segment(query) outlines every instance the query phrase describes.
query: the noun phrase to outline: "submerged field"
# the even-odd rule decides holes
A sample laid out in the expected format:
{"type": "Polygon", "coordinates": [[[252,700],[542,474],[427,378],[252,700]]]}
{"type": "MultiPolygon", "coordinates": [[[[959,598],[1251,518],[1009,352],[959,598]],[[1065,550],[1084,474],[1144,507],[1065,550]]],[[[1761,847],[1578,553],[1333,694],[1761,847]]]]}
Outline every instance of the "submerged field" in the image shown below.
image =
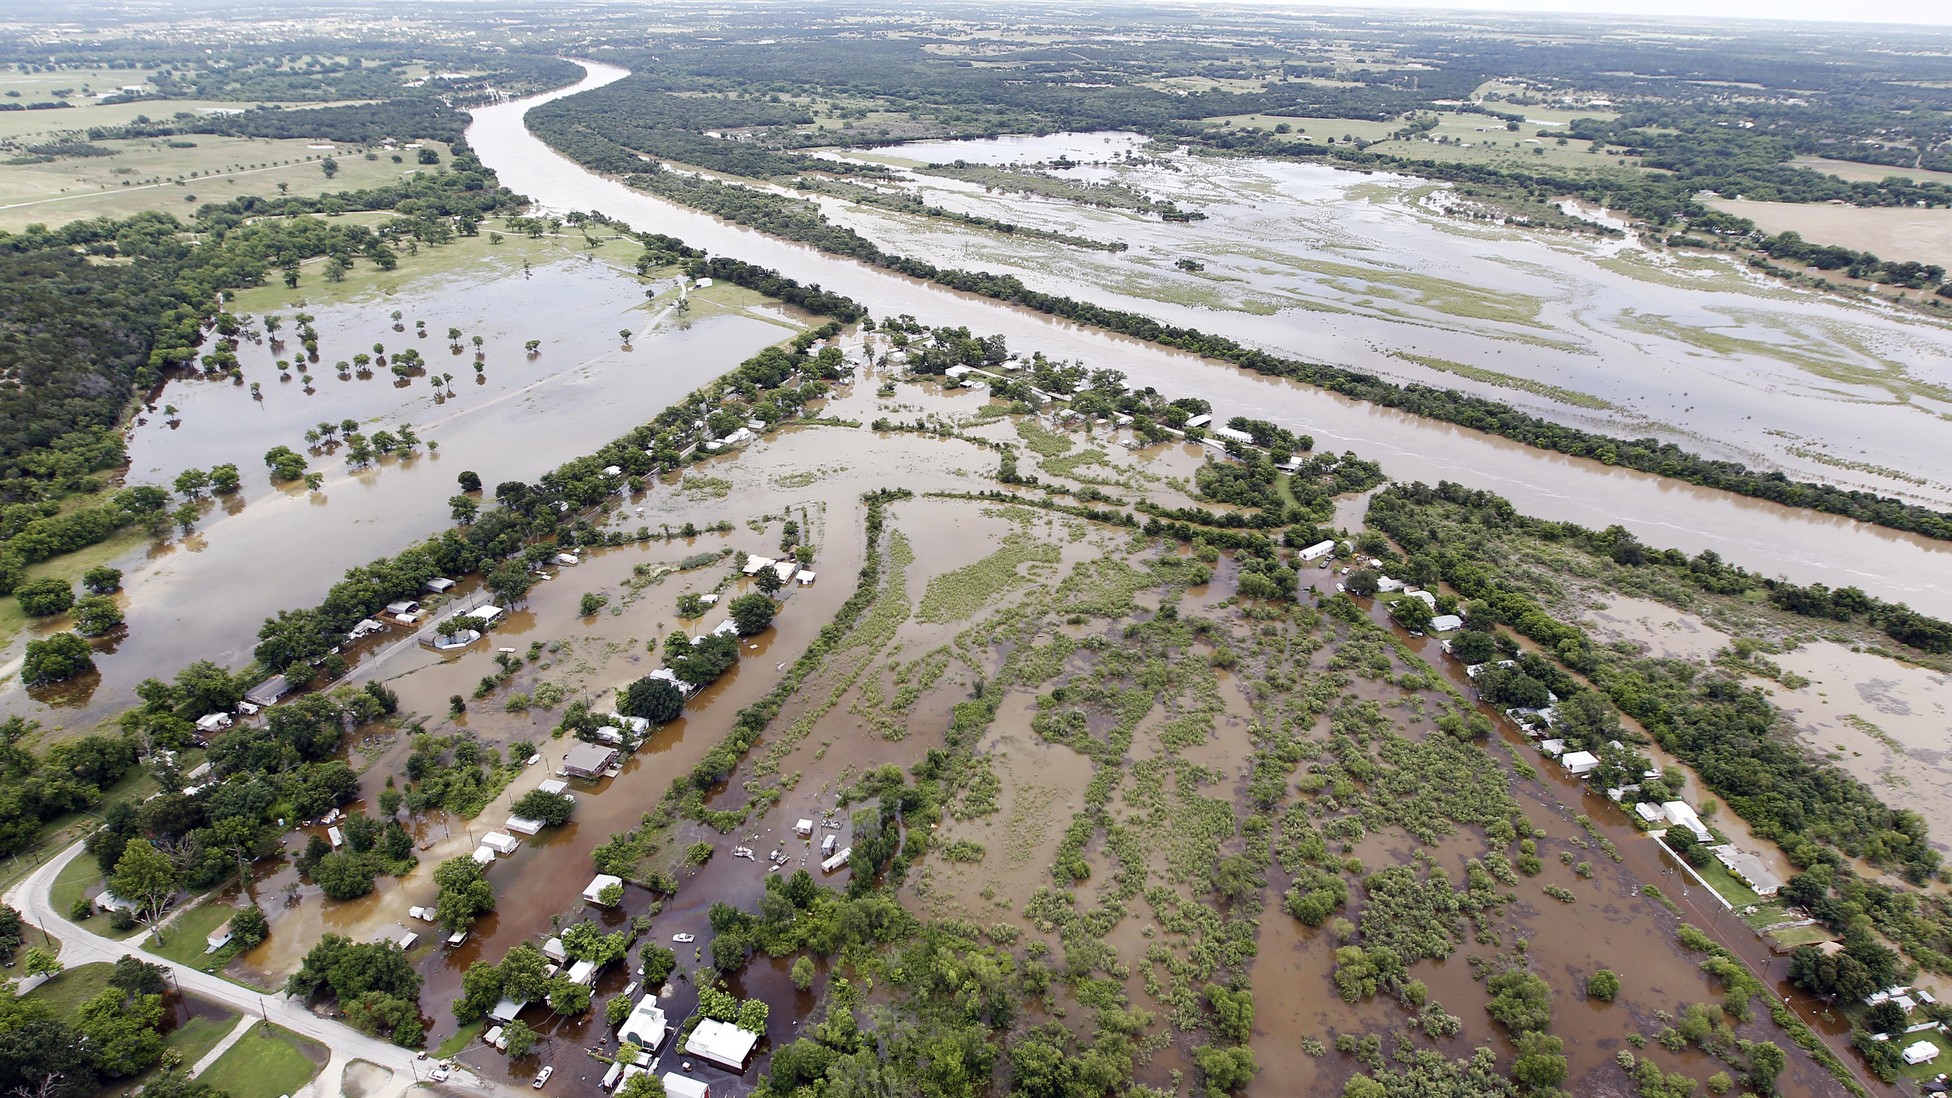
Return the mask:
{"type": "MultiPolygon", "coordinates": [[[[1470,391],[1613,433],[1674,438],[1690,449],[1923,501],[1952,499],[1952,468],[1918,460],[1952,405],[1945,401],[1947,330],[1940,324],[1767,283],[1729,261],[1653,249],[1634,238],[1562,231],[1577,221],[1541,199],[1536,209],[1481,203],[1463,191],[1420,180],[1249,157],[1217,158],[1145,143],[1134,134],[1079,134],[907,143],[872,154],[903,167],[891,185],[942,209],[1125,246],[1123,251],[1093,250],[827,199],[823,210],[890,252],[962,269],[1009,272],[1037,290],[1064,294],[1089,285],[1093,300],[1306,358],[1350,365],[1391,377],[1470,391]],[[1198,212],[1192,223],[1162,222],[1156,208],[1198,212]],[[1464,369],[1421,369],[1433,357],[1464,369]]],[[[1915,239],[1930,212],[1801,205],[1783,207],[1796,217],[1908,217],[1894,232],[1915,239]]]]}
{"type": "MultiPolygon", "coordinates": [[[[236,963],[235,976],[274,986],[327,930],[366,941],[432,898],[431,866],[468,849],[561,759],[567,705],[603,707],[652,666],[668,631],[708,632],[755,582],[737,568],[741,553],[777,552],[792,521],[820,579],[785,595],[773,627],[740,643],[742,660],[607,780],[578,783],[575,819],[530,840],[491,870],[499,904],[458,948],[415,947],[435,1044],[459,1032],[463,1059],[479,1073],[520,1085],[543,1063],[574,1067],[631,974],[612,968],[596,982],[596,1014],[523,1013],[553,1045],[512,1061],[467,1036],[447,1012],[466,969],[591,915],[575,896],[627,830],[636,851],[623,904],[593,913],[599,929],[694,934],[662,992],[674,1025],[722,971],[732,992],[771,1003],[758,1072],[783,1071],[782,1051],[830,1028],[843,1008],[905,1047],[921,1034],[999,1032],[1170,1092],[1191,1075],[1252,1095],[1363,1092],[1359,1075],[1401,1090],[1503,1076],[1524,1059],[1580,1094],[1630,1093],[1625,1064],[1645,1061],[1700,1082],[1759,1069],[1748,1041],[1791,1043],[1750,999],[1764,990],[1713,965],[1680,923],[1707,920],[1617,810],[1555,775],[1513,734],[1493,733],[1456,664],[1373,609],[1323,605],[1334,576],[1304,567],[1299,605],[1241,597],[1246,560],[1046,506],[1038,493],[989,498],[1002,445],[1018,453],[1020,475],[1167,509],[1200,505],[1201,447],[1141,444],[1107,425],[1065,428],[892,368],[866,371],[796,426],[627,494],[609,520],[619,532],[729,523],[729,530],[590,552],[527,595],[489,641],[455,657],[390,643],[358,649],[353,679],[384,681],[429,736],[462,736],[498,760],[519,743],[539,744],[546,767],[503,773],[473,815],[415,814],[420,869],[360,900],[334,904],[285,868],[255,884],[272,916],[271,940],[236,963]],[[754,953],[719,904],[773,917],[776,879],[804,867],[838,895],[892,897],[903,911],[886,946],[815,954],[808,986],[788,953],[754,953]],[[711,764],[737,714],[766,698],[778,712],[727,778],[679,805],[658,796],[711,764]],[[962,1013],[944,964],[1000,998],[974,1022],[962,1013]],[[821,875],[816,844],[829,833],[856,852],[852,867],[821,875]],[[1586,986],[1603,969],[1620,973],[1617,996],[1597,999],[1586,986]],[[867,600],[837,636],[824,633],[850,596],[867,600]],[[719,595],[700,618],[680,613],[680,595],[719,595]],[[865,506],[863,495],[894,487],[913,495],[865,506]],[[791,834],[798,818],[819,821],[806,841],[791,834]]],[[[349,753],[369,807],[419,748],[411,737],[368,729],[349,753]]],[[[1780,1093],[1834,1094],[1831,1079],[1792,1049],[1780,1093]]],[[[964,1070],[1028,1072],[1031,1063],[1010,1052],[964,1070]]],[[[717,1090],[743,1088],[739,1076],[693,1064],[717,1090]]]]}

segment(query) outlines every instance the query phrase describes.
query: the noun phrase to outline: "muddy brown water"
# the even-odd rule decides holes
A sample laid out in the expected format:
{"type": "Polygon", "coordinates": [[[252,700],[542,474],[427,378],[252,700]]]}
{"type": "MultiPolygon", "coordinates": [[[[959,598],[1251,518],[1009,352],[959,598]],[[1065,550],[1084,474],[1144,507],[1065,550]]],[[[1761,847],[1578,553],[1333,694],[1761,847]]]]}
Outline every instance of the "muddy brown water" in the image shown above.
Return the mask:
{"type": "Polygon", "coordinates": [[[234,668],[248,661],[260,621],[280,609],[315,605],[346,569],[392,553],[450,524],[448,504],[461,470],[475,470],[489,488],[504,480],[529,480],[642,424],[671,402],[790,333],[790,328],[735,314],[669,322],[647,332],[640,281],[603,264],[564,259],[518,274],[410,284],[396,295],[310,308],[322,341],[310,396],[298,377],[280,383],[274,360],[301,357],[287,313],[283,349],[243,341],[237,351],[247,380],[260,382],[263,399],[254,401],[247,386],[185,374],[169,381],[130,431],[130,483],[169,483],[185,468],[237,463],[244,482],[242,493],[211,505],[194,535],[161,538],[114,563],[125,570],[126,636],[96,657],[101,676],[90,693],[44,695],[63,704],[51,709],[10,682],[0,700],[6,712],[32,716],[50,727],[87,728],[128,704],[143,677],[169,677],[193,659],[208,658],[234,668]],[[305,453],[308,428],[357,418],[366,434],[405,423],[440,449],[351,470],[341,445],[306,457],[327,478],[321,493],[272,484],[261,456],[277,444],[305,453]],[[332,365],[373,346],[419,349],[431,373],[451,373],[454,396],[439,401],[426,376],[401,389],[385,366],[341,382],[332,365]],[[485,337],[486,367],[478,384],[472,349],[451,355],[444,335],[450,325],[485,337]],[[629,351],[619,349],[616,332],[625,325],[639,330],[629,351]],[[529,338],[544,339],[540,355],[530,359],[521,346],[529,338]],[[406,313],[406,331],[396,332],[388,315],[395,307],[406,313]],[[417,340],[411,322],[427,318],[429,337],[417,340]]]}
{"type": "MultiPolygon", "coordinates": [[[[1316,436],[1318,448],[1354,449],[1399,479],[1454,480],[1497,491],[1526,513],[1602,528],[1618,522],[1652,544],[1716,552],[1747,567],[1807,582],[1847,583],[1935,614],[1952,614],[1952,589],[1936,582],[1952,555],[1951,545],[1806,511],[1800,511],[1537,450],[1453,426],[1342,399],[1285,380],[1270,378],[900,277],[735,226],[635,191],[562,159],[527,131],[521,117],[532,105],[619,80],[625,70],[586,62],[591,75],[572,88],[475,112],[469,142],[507,185],[554,210],[599,209],[643,229],[675,234],[694,245],[777,269],[790,277],[841,290],[883,316],[908,312],[932,323],[967,324],[973,331],[1004,333],[1013,347],[1120,369],[1137,385],[1210,399],[1219,418],[1249,414],[1316,436]]],[[[1831,480],[1825,470],[1808,475],[1831,480]]]]}
{"type": "MultiPolygon", "coordinates": [[[[1664,958],[1675,957],[1691,968],[1701,958],[1681,953],[1672,936],[1681,921],[1703,930],[1742,959],[1851,1069],[1860,1083],[1876,1094],[1900,1093],[1863,1070],[1860,1058],[1849,1045],[1849,1024],[1827,1004],[1788,983],[1789,957],[1777,955],[1711,893],[1693,885],[1665,849],[1637,829],[1619,806],[1542,757],[1517,728],[1490,707],[1478,705],[1498,726],[1500,741],[1540,774],[1536,781],[1516,781],[1514,792],[1536,826],[1544,827],[1553,838],[1540,842],[1540,856],[1548,862],[1544,879],[1559,869],[1556,846],[1586,835],[1574,818],[1586,814],[1622,856],[1617,864],[1596,849],[1579,850],[1579,859],[1591,861],[1603,881],[1611,877],[1623,883],[1605,909],[1605,927],[1597,927],[1589,920],[1545,917],[1533,921],[1534,932],[1590,955],[1615,958],[1635,972],[1672,970],[1664,958]],[[1683,911],[1679,918],[1638,894],[1639,885],[1652,883],[1683,911]],[[1610,947],[1598,952],[1590,947],[1596,934],[1610,947]]],[[[1444,655],[1437,637],[1415,638],[1395,625],[1380,602],[1370,605],[1370,618],[1393,633],[1469,698],[1471,682],[1460,664],[1444,655]]],[[[1766,1034],[1790,1051],[1790,1069],[1782,1082],[1782,1092],[1816,1095],[1842,1094],[1841,1087],[1769,1025],[1766,1034]]],[[[1586,1064],[1609,1059],[1619,1045],[1600,1046],[1575,1025],[1562,1025],[1555,1014],[1554,1033],[1566,1038],[1577,1080],[1584,1047],[1586,1064]]],[[[1670,1012],[1687,1003],[1720,1001],[1696,972],[1697,993],[1680,992],[1670,1012]]],[[[1746,1037],[1764,1036],[1766,1004],[1756,1003],[1758,1020],[1739,1031],[1746,1037]]],[[[1570,881],[1575,892],[1590,893],[1595,881],[1570,881]]],[[[1542,895],[1531,901],[1535,906],[1555,903],[1542,895]]]]}

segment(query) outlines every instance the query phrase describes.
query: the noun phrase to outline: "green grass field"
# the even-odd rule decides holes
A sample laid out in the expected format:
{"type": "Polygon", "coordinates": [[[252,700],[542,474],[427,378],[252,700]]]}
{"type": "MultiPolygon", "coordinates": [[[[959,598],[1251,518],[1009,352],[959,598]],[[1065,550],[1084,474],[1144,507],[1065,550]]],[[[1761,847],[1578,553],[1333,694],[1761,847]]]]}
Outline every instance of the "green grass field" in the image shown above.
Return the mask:
{"type": "Polygon", "coordinates": [[[65,971],[26,994],[25,998],[45,1003],[54,1010],[57,1016],[70,1017],[85,1003],[107,988],[115,966],[107,963],[96,963],[81,966],[65,971]]]}
{"type": "Polygon", "coordinates": [[[221,1017],[193,1016],[169,1034],[165,1045],[179,1053],[186,1068],[194,1065],[212,1050],[237,1024],[237,1015],[227,1013],[221,1017]]]}
{"type": "MultiPolygon", "coordinates": [[[[16,229],[32,223],[58,224],[99,216],[125,217],[138,212],[158,210],[188,214],[202,203],[227,201],[243,195],[277,195],[282,182],[290,193],[304,195],[372,187],[397,180],[406,172],[435,170],[415,164],[415,153],[346,146],[329,149],[311,148],[318,142],[196,135],[179,139],[140,139],[96,142],[116,155],[60,158],[48,162],[0,165],[0,229],[16,229]],[[322,165],[329,155],[338,165],[337,175],[328,179],[322,165]],[[171,140],[193,145],[187,148],[171,148],[171,140]]],[[[446,163],[446,147],[431,142],[446,163]]]]}
{"type": "Polygon", "coordinates": [[[233,1098],[276,1098],[296,1092],[315,1076],[328,1058],[326,1048],[280,1028],[258,1025],[242,1037],[200,1076],[199,1080],[225,1092],[233,1098]]]}
{"type": "MultiPolygon", "coordinates": [[[[1291,143],[1343,142],[1350,138],[1369,143],[1369,151],[1408,158],[1491,164],[1542,163],[1567,171],[1589,171],[1597,176],[1637,171],[1637,161],[1587,152],[1590,142],[1571,140],[1561,146],[1555,136],[1538,137],[1541,125],[1522,125],[1518,131],[1507,130],[1503,122],[1485,115],[1440,112],[1438,127],[1411,140],[1387,140],[1406,125],[1400,119],[1384,122],[1335,118],[1303,118],[1266,115],[1231,115],[1204,119],[1210,124],[1225,123],[1235,128],[1271,131],[1283,123],[1291,126],[1291,132],[1282,136],[1291,143]],[[1435,138],[1449,138],[1447,143],[1439,144],[1435,138]]],[[[1553,122],[1570,116],[1586,116],[1593,112],[1546,111],[1536,116],[1553,122]]]]}
{"type": "Polygon", "coordinates": [[[208,936],[231,917],[238,910],[229,904],[211,899],[182,914],[167,924],[163,930],[164,942],[159,946],[152,941],[145,950],[178,963],[208,972],[217,972],[234,954],[234,950],[226,949],[213,954],[206,952],[208,936]]]}
{"type": "MultiPolygon", "coordinates": [[[[605,229],[592,231],[600,245],[591,250],[578,229],[565,225],[560,233],[535,239],[509,230],[502,219],[485,220],[476,237],[458,237],[446,245],[420,247],[415,255],[401,248],[398,268],[384,273],[359,260],[341,283],[329,283],[320,275],[322,260],[302,267],[300,284],[295,290],[277,282],[237,292],[230,311],[260,315],[287,313],[314,305],[338,304],[394,294],[411,283],[467,273],[470,278],[485,279],[510,271],[519,271],[524,260],[535,266],[588,254],[622,269],[631,269],[642,248],[632,240],[613,239],[605,229]],[[498,232],[503,242],[491,242],[498,232]]],[[[384,214],[352,214],[336,220],[378,222],[394,215],[384,214]]],[[[415,316],[403,317],[410,334],[415,316]]]]}

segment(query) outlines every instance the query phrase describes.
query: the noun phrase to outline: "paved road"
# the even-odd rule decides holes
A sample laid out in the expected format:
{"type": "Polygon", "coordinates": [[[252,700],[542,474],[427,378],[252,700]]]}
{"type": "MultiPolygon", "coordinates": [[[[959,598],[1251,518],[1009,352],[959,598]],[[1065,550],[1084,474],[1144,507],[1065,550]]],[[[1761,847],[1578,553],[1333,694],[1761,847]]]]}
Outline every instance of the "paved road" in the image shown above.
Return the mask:
{"type": "MultiPolygon", "coordinates": [[[[345,1066],[357,1058],[380,1066],[393,1073],[385,1085],[367,1092],[366,1098],[403,1098],[435,1066],[431,1060],[419,1060],[414,1052],[360,1033],[334,1020],[320,1016],[282,994],[265,994],[151,954],[147,958],[171,970],[180,990],[224,1005],[244,1016],[262,1018],[324,1045],[332,1053],[328,1065],[308,1089],[318,1096],[338,1095],[345,1066]]],[[[84,850],[79,841],[11,889],[4,898],[34,924],[44,926],[61,941],[60,960],[68,967],[97,962],[112,963],[136,947],[100,935],[70,921],[50,903],[49,892],[55,877],[84,850]]],[[[459,1073],[441,1088],[474,1094],[511,1096],[522,1092],[459,1073]]]]}

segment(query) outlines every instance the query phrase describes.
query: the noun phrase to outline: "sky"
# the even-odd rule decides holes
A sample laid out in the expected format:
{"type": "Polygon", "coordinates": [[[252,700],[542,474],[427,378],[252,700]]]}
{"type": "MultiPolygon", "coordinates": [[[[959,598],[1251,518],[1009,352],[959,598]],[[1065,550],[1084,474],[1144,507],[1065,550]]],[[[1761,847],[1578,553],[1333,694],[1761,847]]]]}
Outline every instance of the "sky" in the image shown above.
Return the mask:
{"type": "MultiPolygon", "coordinates": [[[[1671,16],[1901,24],[1952,26],[1952,4],[1942,0],[1761,0],[1450,0],[1441,4],[1432,0],[1369,0],[1363,6],[1378,10],[1403,11],[1418,9],[1450,11],[1533,12],[1580,15],[1626,14],[1641,17],[1671,16]]],[[[1330,0],[1320,6],[1344,7],[1330,0]]],[[[1303,6],[1318,6],[1305,0],[1303,6]]]]}

